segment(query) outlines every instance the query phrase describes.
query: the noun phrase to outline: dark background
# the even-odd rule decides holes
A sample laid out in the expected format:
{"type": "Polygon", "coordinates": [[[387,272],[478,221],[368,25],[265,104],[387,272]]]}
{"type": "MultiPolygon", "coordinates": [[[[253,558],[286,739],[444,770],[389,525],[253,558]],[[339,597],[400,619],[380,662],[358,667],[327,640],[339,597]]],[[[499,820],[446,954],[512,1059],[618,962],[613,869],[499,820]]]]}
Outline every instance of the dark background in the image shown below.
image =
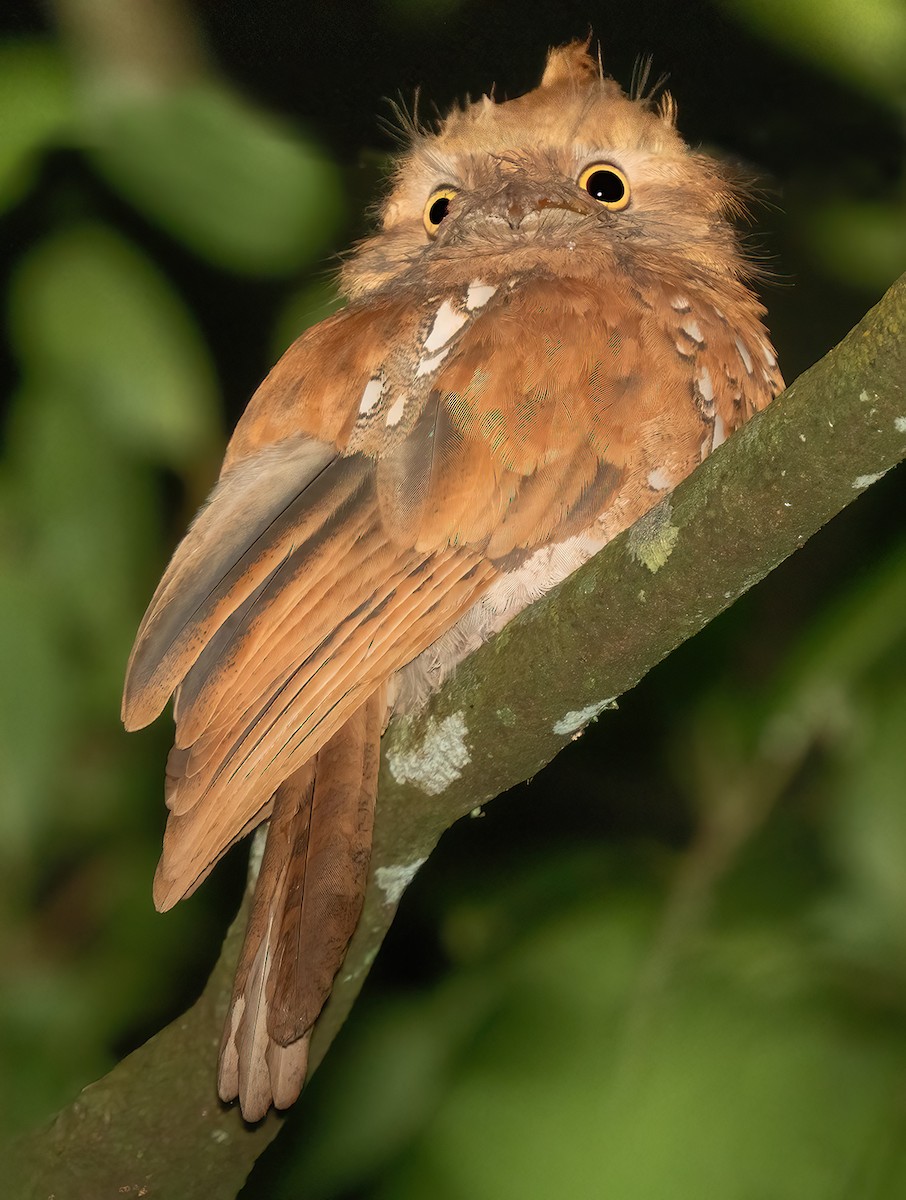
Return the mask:
{"type": "MultiPolygon", "coordinates": [[[[128,739],[118,725],[119,686],[133,631],[169,553],[216,474],[226,433],[281,348],[333,305],[332,257],[366,229],[392,146],[387,96],[445,108],[467,93],[519,94],[537,82],[547,46],[595,30],[609,71],[627,86],[640,52],[668,75],[685,138],[740,162],[760,180],[751,245],[771,276],[762,289],[785,376],[791,380],[842,337],[905,266],[903,128],[906,16],[893,0],[598,4],[437,3],[325,4],[61,0],[53,6],[14,4],[0,11],[0,266],[4,295],[0,505],[0,1114],[5,1132],[35,1124],[190,1003],[201,987],[242,889],[243,855],[235,853],[198,895],[165,918],[152,912],[149,889],[163,824],[161,785],[169,722],[128,739]]],[[[350,1197],[757,1197],[894,1197],[906,1193],[906,675],[906,547],[903,469],[891,473],[720,620],[664,663],[540,776],[450,832],[411,889],[351,1022],[242,1195],[350,1197]]]]}

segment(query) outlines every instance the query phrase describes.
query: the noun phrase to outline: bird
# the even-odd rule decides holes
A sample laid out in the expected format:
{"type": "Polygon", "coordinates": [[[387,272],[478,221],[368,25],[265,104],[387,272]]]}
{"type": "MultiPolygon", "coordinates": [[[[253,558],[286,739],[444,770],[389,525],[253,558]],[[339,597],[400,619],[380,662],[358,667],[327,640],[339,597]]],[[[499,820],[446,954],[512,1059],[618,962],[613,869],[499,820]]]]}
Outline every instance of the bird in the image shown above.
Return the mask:
{"type": "Polygon", "coordinates": [[[381,737],[391,715],[417,710],[464,658],[664,498],[733,432],[784,388],[737,228],[746,200],[727,167],[681,139],[674,98],[623,90],[581,39],[549,50],[539,85],[519,97],[463,102],[428,127],[411,119],[374,231],[353,249],[338,271],[345,307],[301,334],[252,397],[229,442],[219,480],[173,555],[139,628],[126,673],[122,718],[130,731],[151,723],[174,697],[175,742],[166,766],[167,823],[152,895],[161,912],[195,890],[230,847],[266,821],[266,839],[221,1044],[217,1091],[251,1122],[295,1102],[305,1081],[309,1039],[360,916],[368,874],[381,737]]]}

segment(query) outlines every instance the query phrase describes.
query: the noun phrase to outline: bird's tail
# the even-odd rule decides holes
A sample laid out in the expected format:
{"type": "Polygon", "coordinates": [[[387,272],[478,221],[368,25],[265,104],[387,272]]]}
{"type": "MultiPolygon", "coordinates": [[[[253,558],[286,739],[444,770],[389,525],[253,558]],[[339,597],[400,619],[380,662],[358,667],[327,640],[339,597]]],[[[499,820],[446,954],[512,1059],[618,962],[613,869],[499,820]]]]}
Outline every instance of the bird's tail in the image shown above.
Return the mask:
{"type": "Polygon", "coordinates": [[[239,961],[221,1047],[218,1089],[223,1101],[239,1098],[243,1116],[251,1122],[263,1118],[271,1104],[284,1109],[297,1099],[306,1077],[309,1041],[313,1025],[327,999],[361,913],[371,849],[380,742],[386,715],[385,688],[379,689],[315,756],[284,782],[276,792],[243,949],[239,961]]]}

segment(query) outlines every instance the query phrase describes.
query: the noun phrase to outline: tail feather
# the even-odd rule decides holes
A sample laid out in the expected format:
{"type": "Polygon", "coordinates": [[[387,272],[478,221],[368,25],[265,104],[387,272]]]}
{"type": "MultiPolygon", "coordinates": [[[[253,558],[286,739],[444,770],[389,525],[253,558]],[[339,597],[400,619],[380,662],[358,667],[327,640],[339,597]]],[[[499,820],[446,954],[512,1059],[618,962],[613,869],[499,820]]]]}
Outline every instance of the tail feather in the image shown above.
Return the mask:
{"type": "Polygon", "coordinates": [[[225,1102],[238,1097],[246,1120],[261,1119],[272,1103],[281,1109],[295,1102],[305,1080],[310,1032],[329,994],[361,911],[370,857],[380,738],[386,713],[384,688],[370,698],[316,755],[278,788],[222,1041],[218,1088],[225,1102]]]}

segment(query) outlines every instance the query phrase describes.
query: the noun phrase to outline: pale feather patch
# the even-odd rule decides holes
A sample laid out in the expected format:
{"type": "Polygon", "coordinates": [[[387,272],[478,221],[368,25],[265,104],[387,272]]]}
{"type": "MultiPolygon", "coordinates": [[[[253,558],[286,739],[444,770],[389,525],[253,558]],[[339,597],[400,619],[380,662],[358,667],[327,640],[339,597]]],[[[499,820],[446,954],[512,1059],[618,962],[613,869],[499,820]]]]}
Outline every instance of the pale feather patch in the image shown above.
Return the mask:
{"type": "Polygon", "coordinates": [[[232,1006],[229,1015],[229,1033],[225,1039],[220,1061],[219,1088],[221,1098],[229,1102],[238,1095],[239,1081],[239,1058],[237,1044],[237,1036],[246,1007],[246,999],[244,994],[238,997],[232,1006]]]}
{"type": "Polygon", "coordinates": [[[464,659],[528,606],[574,572],[603,547],[609,539],[606,535],[587,533],[538,549],[519,567],[502,574],[460,620],[431,646],[400,671],[396,677],[394,707],[397,712],[415,712],[464,659]]]}
{"type": "Polygon", "coordinates": [[[686,335],[698,344],[703,344],[704,338],[701,329],[697,321],[692,317],[688,317],[682,322],[680,327],[686,335]]]}
{"type": "Polygon", "coordinates": [[[735,341],[736,347],[748,374],[752,374],[753,370],[753,366],[752,359],[746,347],[740,339],[736,337],[735,341]]]}
{"type": "Polygon", "coordinates": [[[306,1035],[286,1045],[281,1045],[273,1040],[269,1041],[265,1054],[266,1061],[269,1073],[274,1106],[279,1109],[289,1108],[299,1096],[307,1073],[309,1053],[309,1036],[306,1035]]]}
{"type": "Polygon", "coordinates": [[[671,302],[671,306],[675,311],[684,312],[690,311],[691,307],[687,298],[681,295],[677,295],[671,302]]]}
{"type": "Polygon", "coordinates": [[[449,300],[443,300],[437,312],[433,325],[424,343],[424,349],[433,352],[443,347],[469,319],[467,314],[454,309],[449,300]]]}
{"type": "Polygon", "coordinates": [[[720,414],[716,414],[714,422],[714,433],[712,443],[712,450],[720,446],[726,439],[726,431],[724,422],[720,414]]]}
{"type": "Polygon", "coordinates": [[[450,352],[450,347],[448,346],[432,356],[428,357],[423,357],[420,361],[416,373],[416,377],[422,377],[431,373],[437,368],[450,352]]]}
{"type": "Polygon", "coordinates": [[[476,281],[469,285],[465,302],[466,308],[470,311],[483,307],[493,296],[497,290],[496,286],[486,284],[476,281]]]}
{"type": "Polygon", "coordinates": [[[698,389],[703,401],[709,405],[714,400],[714,390],[713,381],[709,371],[706,367],[702,367],[699,371],[696,377],[696,382],[698,389]]]}
{"type": "Polygon", "coordinates": [[[394,402],[387,412],[386,417],[386,422],[387,426],[394,426],[398,424],[402,418],[405,410],[406,398],[405,394],[401,394],[394,402]]]}
{"type": "Polygon", "coordinates": [[[367,415],[380,401],[386,386],[386,379],[382,372],[381,374],[370,379],[366,385],[359,404],[359,415],[367,415]]]}
{"type": "Polygon", "coordinates": [[[659,467],[649,472],[647,476],[647,480],[649,487],[656,491],[666,490],[672,486],[672,480],[670,475],[665,468],[659,467]]]}

